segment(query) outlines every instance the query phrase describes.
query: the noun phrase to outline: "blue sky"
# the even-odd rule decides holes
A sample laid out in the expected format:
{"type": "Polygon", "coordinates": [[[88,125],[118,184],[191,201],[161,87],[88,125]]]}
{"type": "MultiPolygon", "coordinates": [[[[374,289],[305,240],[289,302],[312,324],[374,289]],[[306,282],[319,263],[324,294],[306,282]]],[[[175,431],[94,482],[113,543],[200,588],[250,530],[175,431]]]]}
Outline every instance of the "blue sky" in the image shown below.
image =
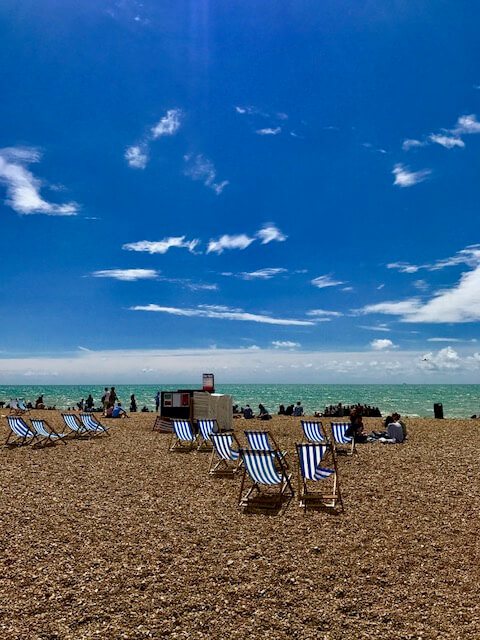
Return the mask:
{"type": "Polygon", "coordinates": [[[480,126],[479,8],[467,2],[341,1],[178,0],[174,2],[7,0],[0,5],[1,71],[0,213],[3,227],[0,336],[1,382],[72,382],[118,376],[119,381],[144,382],[195,380],[202,370],[213,369],[220,381],[339,382],[426,381],[477,382],[480,365],[480,250],[478,229],[480,126]]]}

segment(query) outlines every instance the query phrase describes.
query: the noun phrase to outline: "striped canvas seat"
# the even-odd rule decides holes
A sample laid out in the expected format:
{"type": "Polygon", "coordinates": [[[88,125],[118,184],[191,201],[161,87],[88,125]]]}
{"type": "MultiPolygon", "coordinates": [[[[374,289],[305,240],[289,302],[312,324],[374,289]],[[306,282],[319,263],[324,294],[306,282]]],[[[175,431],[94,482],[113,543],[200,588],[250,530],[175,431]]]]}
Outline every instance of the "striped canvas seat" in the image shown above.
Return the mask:
{"type": "Polygon", "coordinates": [[[217,429],[217,423],[215,419],[197,419],[197,425],[201,439],[198,448],[200,450],[212,450],[211,436],[217,429]]]}
{"type": "Polygon", "coordinates": [[[350,426],[350,422],[331,422],[331,430],[335,451],[348,455],[352,455],[355,451],[355,445],[354,438],[346,435],[346,431],[350,426]]]}
{"type": "Polygon", "coordinates": [[[326,466],[325,456],[329,453],[329,448],[325,445],[309,443],[296,444],[299,469],[298,483],[299,481],[299,498],[300,504],[306,511],[307,505],[323,506],[333,508],[339,503],[343,508],[338,481],[338,475],[334,450],[330,452],[331,460],[331,466],[326,466]],[[315,492],[310,490],[310,483],[322,482],[322,489],[328,489],[328,491],[315,492]],[[326,486],[323,481],[329,481],[326,486]]]}
{"type": "Polygon", "coordinates": [[[15,398],[15,399],[11,398],[8,403],[9,411],[10,415],[21,415],[29,412],[24,402],[19,400],[15,398]]]}
{"type": "Polygon", "coordinates": [[[263,431],[245,430],[245,436],[246,436],[249,448],[254,451],[265,451],[278,452],[285,465],[288,467],[288,463],[286,459],[287,453],[288,452],[280,450],[272,434],[267,431],[263,431]],[[270,441],[272,441],[273,447],[270,441]]]}
{"type": "Polygon", "coordinates": [[[189,420],[173,419],[173,426],[172,441],[170,447],[170,451],[177,450],[191,450],[196,443],[197,437],[189,420]]]}
{"type": "Polygon", "coordinates": [[[66,444],[65,440],[62,439],[66,437],[66,434],[58,433],[49,425],[49,429],[47,429],[47,424],[45,420],[32,418],[31,419],[32,426],[36,434],[46,438],[52,443],[56,441],[61,441],[66,444]]]}
{"type": "Polygon", "coordinates": [[[79,423],[76,415],[72,414],[61,414],[64,422],[66,426],[70,431],[70,436],[77,437],[88,436],[90,435],[83,425],[79,423]]]}
{"type": "Polygon", "coordinates": [[[79,416],[83,426],[87,431],[98,434],[104,433],[104,434],[108,435],[108,429],[97,420],[92,414],[88,413],[81,413],[79,416]]]}
{"type": "Polygon", "coordinates": [[[250,506],[278,507],[287,491],[293,497],[293,489],[291,483],[291,474],[287,474],[287,469],[278,451],[266,450],[256,450],[240,449],[240,455],[244,468],[239,498],[239,506],[246,508],[250,506]],[[247,477],[253,485],[243,494],[244,486],[247,477]],[[275,493],[268,490],[276,487],[275,493]],[[255,490],[257,494],[253,499],[252,495],[255,490]]]}
{"type": "Polygon", "coordinates": [[[309,442],[316,444],[326,444],[326,439],[322,422],[316,421],[308,421],[302,420],[301,423],[304,436],[309,442]]]}
{"type": "Polygon", "coordinates": [[[209,471],[210,475],[232,475],[238,471],[240,464],[239,444],[233,432],[226,432],[224,433],[212,433],[210,437],[213,447],[209,471]]]}
{"type": "Polygon", "coordinates": [[[8,425],[10,429],[9,434],[5,442],[5,446],[21,446],[25,444],[33,443],[35,440],[38,444],[42,443],[39,437],[34,431],[30,429],[26,422],[20,416],[7,416],[8,425]],[[14,439],[10,440],[13,435],[14,439]]]}

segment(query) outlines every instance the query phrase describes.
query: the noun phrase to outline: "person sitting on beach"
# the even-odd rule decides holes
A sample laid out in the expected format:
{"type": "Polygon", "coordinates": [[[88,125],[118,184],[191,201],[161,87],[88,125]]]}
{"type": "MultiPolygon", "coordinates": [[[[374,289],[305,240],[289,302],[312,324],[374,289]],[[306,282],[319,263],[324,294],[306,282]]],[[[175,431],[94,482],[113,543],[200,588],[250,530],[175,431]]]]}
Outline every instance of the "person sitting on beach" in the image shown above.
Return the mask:
{"type": "Polygon", "coordinates": [[[265,405],[259,404],[259,413],[258,418],[262,420],[270,420],[271,418],[270,414],[268,412],[264,406],[265,405]]]}
{"type": "Polygon", "coordinates": [[[243,412],[243,417],[246,419],[250,419],[254,418],[254,415],[252,410],[250,406],[247,404],[243,412]]]}
{"type": "Polygon", "coordinates": [[[300,401],[299,400],[296,404],[296,405],[293,410],[293,416],[295,417],[299,417],[304,415],[304,411],[303,406],[302,406],[300,401]]]}
{"type": "Polygon", "coordinates": [[[393,439],[397,442],[401,443],[406,439],[407,435],[407,431],[405,423],[401,419],[400,413],[394,412],[391,417],[391,421],[387,425],[387,436],[389,439],[393,439]]]}
{"type": "Polygon", "coordinates": [[[364,432],[364,428],[361,407],[355,407],[350,414],[350,424],[345,433],[346,437],[353,437],[356,443],[363,443],[367,441],[367,436],[364,432]]]}
{"type": "Polygon", "coordinates": [[[91,394],[89,394],[85,402],[85,407],[86,411],[90,412],[93,410],[94,406],[94,400],[91,394]]]}
{"type": "Polygon", "coordinates": [[[286,415],[285,412],[285,407],[282,403],[279,407],[278,415],[286,415]]]}
{"type": "Polygon", "coordinates": [[[112,411],[112,418],[127,418],[128,416],[126,412],[121,405],[121,402],[117,402],[113,408],[112,411]]]}
{"type": "Polygon", "coordinates": [[[42,393],[37,399],[35,403],[35,409],[45,409],[44,399],[42,393]]]}
{"type": "Polygon", "coordinates": [[[285,410],[285,415],[290,416],[294,415],[293,414],[294,409],[294,405],[288,405],[285,410]]]}

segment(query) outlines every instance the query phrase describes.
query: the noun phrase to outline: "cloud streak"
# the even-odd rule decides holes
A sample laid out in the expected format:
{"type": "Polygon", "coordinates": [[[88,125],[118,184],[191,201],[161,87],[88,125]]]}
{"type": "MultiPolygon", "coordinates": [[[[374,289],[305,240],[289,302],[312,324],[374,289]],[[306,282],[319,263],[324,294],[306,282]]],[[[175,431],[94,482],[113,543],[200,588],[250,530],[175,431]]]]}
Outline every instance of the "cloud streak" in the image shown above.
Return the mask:
{"type": "Polygon", "coordinates": [[[418,171],[412,171],[406,166],[400,163],[397,163],[392,170],[394,177],[394,185],[403,188],[410,187],[425,181],[432,173],[430,169],[425,169],[418,171]]]}
{"type": "Polygon", "coordinates": [[[213,162],[201,154],[188,154],[184,156],[185,167],[184,174],[195,181],[200,181],[208,188],[214,191],[216,195],[220,195],[229,183],[229,180],[217,181],[217,172],[213,162]]]}
{"type": "Polygon", "coordinates": [[[141,280],[145,280],[158,279],[159,275],[158,271],[151,269],[110,269],[108,270],[99,270],[92,273],[91,275],[96,278],[107,278],[131,282],[141,280]]]}
{"type": "Polygon", "coordinates": [[[175,135],[181,127],[182,118],[182,114],[181,110],[176,108],[167,110],[166,114],[159,120],[157,124],[150,128],[149,132],[143,136],[141,140],[133,145],[127,147],[124,154],[124,158],[130,167],[136,169],[145,169],[149,161],[149,148],[151,142],[162,137],[175,135]]]}
{"type": "Polygon", "coordinates": [[[186,236],[178,236],[174,237],[167,237],[159,241],[150,241],[144,240],[131,243],[126,243],[121,248],[128,251],[145,252],[152,254],[165,254],[172,248],[184,248],[193,253],[199,242],[199,239],[185,240],[186,236]]]}
{"type": "Polygon", "coordinates": [[[345,283],[339,280],[335,280],[330,274],[325,274],[327,275],[322,275],[315,278],[311,280],[311,284],[316,287],[321,289],[324,288],[339,286],[345,283]]]}

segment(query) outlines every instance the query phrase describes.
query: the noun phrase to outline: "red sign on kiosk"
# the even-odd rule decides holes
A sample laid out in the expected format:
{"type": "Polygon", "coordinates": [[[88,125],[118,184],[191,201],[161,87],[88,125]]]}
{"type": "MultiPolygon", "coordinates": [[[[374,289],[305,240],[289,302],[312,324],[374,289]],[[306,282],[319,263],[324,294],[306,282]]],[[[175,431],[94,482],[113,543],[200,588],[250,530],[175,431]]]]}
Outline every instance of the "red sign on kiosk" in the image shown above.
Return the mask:
{"type": "Polygon", "coordinates": [[[203,376],[203,391],[211,393],[214,393],[215,389],[214,386],[214,374],[212,373],[204,373],[203,376]]]}

